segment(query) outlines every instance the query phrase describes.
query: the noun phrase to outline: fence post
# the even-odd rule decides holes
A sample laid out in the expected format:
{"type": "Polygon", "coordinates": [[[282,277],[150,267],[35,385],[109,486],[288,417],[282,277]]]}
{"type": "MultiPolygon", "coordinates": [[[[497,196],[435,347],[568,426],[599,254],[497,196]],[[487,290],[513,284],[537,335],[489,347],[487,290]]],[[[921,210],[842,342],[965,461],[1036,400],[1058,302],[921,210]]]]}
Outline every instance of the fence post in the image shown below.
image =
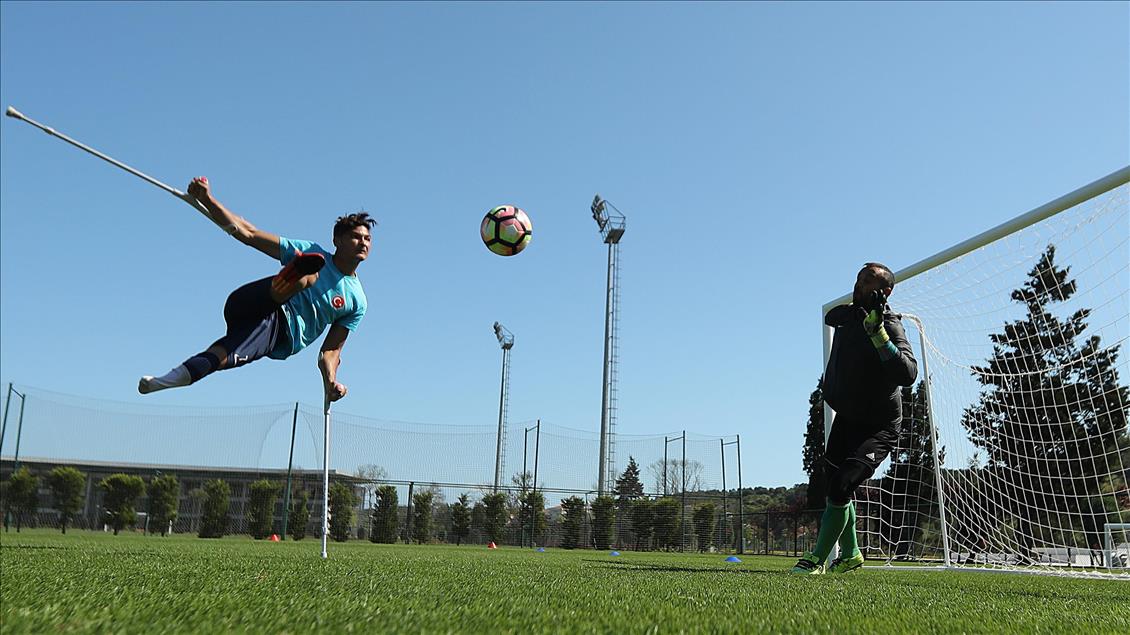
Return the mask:
{"type": "Polygon", "coordinates": [[[0,452],[2,449],[6,428],[7,419],[10,408],[10,401],[13,388],[13,384],[9,382],[2,423],[0,423],[0,452]]]}
{"type": "Polygon", "coordinates": [[[720,438],[722,482],[722,520],[720,524],[718,543],[720,547],[727,544],[725,537],[725,531],[729,524],[728,517],[728,500],[726,486],[725,461],[725,442],[720,438]]]}
{"type": "Polygon", "coordinates": [[[299,404],[300,403],[296,402],[292,422],[292,430],[287,472],[286,489],[284,499],[282,521],[282,532],[280,536],[280,540],[285,540],[288,529],[288,523],[290,508],[292,480],[293,454],[297,419],[299,404]]]}
{"type": "Polygon", "coordinates": [[[682,468],[681,485],[682,493],[681,498],[682,502],[681,506],[680,525],[681,534],[680,541],[680,552],[685,552],[686,532],[686,488],[687,484],[686,475],[687,466],[686,457],[686,433],[684,428],[682,435],[682,468]]]}
{"type": "Polygon", "coordinates": [[[411,543],[412,509],[414,482],[409,482],[406,512],[404,538],[406,543],[411,543]]]}
{"type": "Polygon", "coordinates": [[[770,512],[766,509],[765,516],[765,535],[766,555],[769,555],[770,551],[770,512]]]}
{"type": "Polygon", "coordinates": [[[740,435],[736,435],[735,443],[736,443],[737,462],[738,478],[738,517],[739,531],[738,554],[744,554],[745,545],[744,526],[744,497],[742,481],[741,456],[740,443],[740,435]]]}
{"type": "Polygon", "coordinates": [[[799,516],[798,512],[793,511],[793,515],[794,535],[793,548],[793,554],[794,556],[798,555],[798,532],[799,516]]]}
{"type": "MultiPolygon", "coordinates": [[[[540,442],[540,418],[536,420],[534,468],[533,473],[532,491],[536,494],[537,490],[538,469],[540,442]]],[[[544,515],[544,502],[543,500],[542,511],[531,512],[531,526],[530,535],[531,547],[534,546],[536,539],[536,532],[537,522],[536,514],[540,514],[544,515]]]]}

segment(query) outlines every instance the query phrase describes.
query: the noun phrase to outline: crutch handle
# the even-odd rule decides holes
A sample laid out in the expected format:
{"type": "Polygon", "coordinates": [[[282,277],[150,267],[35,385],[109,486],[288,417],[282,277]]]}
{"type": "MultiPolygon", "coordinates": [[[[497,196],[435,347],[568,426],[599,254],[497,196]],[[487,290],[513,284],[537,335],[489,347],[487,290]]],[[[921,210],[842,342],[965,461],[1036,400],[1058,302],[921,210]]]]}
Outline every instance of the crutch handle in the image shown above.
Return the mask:
{"type": "Polygon", "coordinates": [[[194,197],[186,193],[174,189],[173,194],[196,209],[208,218],[214,220],[210,211],[194,197]]]}
{"type": "Polygon", "coordinates": [[[197,199],[190,195],[175,189],[171,188],[174,195],[187,203],[198,211],[214,223],[221,226],[222,229],[229,234],[234,235],[238,230],[235,225],[228,225],[224,226],[219,223],[212,214],[210,210],[197,199]]]}

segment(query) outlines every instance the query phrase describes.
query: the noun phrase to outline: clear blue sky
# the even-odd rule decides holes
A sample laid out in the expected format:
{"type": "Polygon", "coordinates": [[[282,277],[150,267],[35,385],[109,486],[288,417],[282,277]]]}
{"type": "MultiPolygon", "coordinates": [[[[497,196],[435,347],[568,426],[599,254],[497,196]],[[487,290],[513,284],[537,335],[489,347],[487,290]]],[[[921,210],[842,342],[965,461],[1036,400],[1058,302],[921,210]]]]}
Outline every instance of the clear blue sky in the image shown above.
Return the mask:
{"type": "MultiPolygon", "coordinates": [[[[860,263],[877,259],[897,270],[1130,163],[1130,7],[1127,3],[535,4],[3,3],[0,7],[0,101],[182,189],[194,175],[208,175],[220,200],[266,230],[329,243],[332,220],[362,207],[380,218],[373,257],[360,268],[370,312],[346,345],[340,377],[351,388],[340,412],[428,423],[490,425],[496,420],[500,354],[490,326],[498,319],[516,334],[510,416],[594,431],[599,429],[605,253],[587,206],[597,191],[628,215],[622,250],[621,433],[742,435],[746,484],[785,485],[804,480],[800,458],[808,395],[821,371],[820,305],[848,291],[860,263]],[[505,202],[528,210],[536,238],[524,254],[504,259],[485,250],[476,233],[483,212],[505,202]]],[[[134,403],[233,405],[321,401],[315,350],[210,377],[194,387],[142,397],[135,392],[139,375],[163,373],[222,334],[221,304],[234,287],[277,270],[268,258],[237,243],[169,196],[14,119],[0,120],[0,381],[134,403]]]]}

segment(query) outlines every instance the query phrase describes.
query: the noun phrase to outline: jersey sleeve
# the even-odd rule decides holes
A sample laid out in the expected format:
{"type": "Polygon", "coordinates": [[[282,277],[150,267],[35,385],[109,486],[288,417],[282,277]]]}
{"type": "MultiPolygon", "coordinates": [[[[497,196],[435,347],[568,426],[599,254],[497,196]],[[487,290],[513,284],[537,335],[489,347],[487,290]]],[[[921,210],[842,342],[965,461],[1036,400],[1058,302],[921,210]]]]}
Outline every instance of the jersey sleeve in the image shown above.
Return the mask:
{"type": "Polygon", "coordinates": [[[337,325],[343,326],[352,332],[359,326],[365,314],[365,307],[358,307],[358,309],[334,322],[337,325]]]}
{"type": "Polygon", "coordinates": [[[314,242],[288,238],[280,236],[280,263],[285,265],[295,258],[296,251],[309,252],[316,246],[314,242]]]}
{"type": "Polygon", "coordinates": [[[367,310],[367,301],[364,295],[357,295],[354,299],[355,307],[353,311],[337,319],[334,324],[342,326],[346,328],[351,332],[355,331],[360,324],[367,310]]]}
{"type": "Polygon", "coordinates": [[[883,365],[884,373],[899,386],[912,386],[917,377],[917,363],[901,322],[897,319],[885,320],[885,327],[890,337],[890,341],[898,351],[898,355],[884,361],[883,365]]]}

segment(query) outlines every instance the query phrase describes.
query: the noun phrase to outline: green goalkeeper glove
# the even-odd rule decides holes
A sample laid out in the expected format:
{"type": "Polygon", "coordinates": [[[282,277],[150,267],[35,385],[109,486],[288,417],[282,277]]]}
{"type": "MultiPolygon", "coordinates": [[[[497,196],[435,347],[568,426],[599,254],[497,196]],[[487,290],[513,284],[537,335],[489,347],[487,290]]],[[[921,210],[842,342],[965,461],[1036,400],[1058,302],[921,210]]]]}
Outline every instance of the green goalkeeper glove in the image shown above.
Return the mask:
{"type": "Polygon", "coordinates": [[[883,317],[886,307],[886,296],[882,291],[876,290],[868,300],[868,312],[863,321],[863,326],[877,352],[881,360],[886,361],[898,356],[898,350],[892,342],[883,324],[883,317]]]}
{"type": "Polygon", "coordinates": [[[879,310],[873,308],[866,316],[863,321],[864,328],[869,336],[874,347],[878,349],[884,347],[890,340],[889,336],[884,328],[882,316],[879,310]]]}

